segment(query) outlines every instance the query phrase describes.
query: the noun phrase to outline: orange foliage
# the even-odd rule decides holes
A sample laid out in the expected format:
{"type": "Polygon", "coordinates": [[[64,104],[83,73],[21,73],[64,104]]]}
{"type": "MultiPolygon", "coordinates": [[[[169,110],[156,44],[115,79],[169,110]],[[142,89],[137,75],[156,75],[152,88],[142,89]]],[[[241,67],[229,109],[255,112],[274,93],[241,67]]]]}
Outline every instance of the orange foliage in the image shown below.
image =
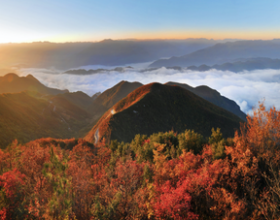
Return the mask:
{"type": "Polygon", "coordinates": [[[104,141],[94,146],[86,141],[80,139],[60,140],[48,138],[34,141],[24,145],[19,145],[15,142],[8,148],[0,151],[0,218],[5,219],[57,219],[61,218],[70,219],[237,219],[280,219],[280,175],[279,122],[280,113],[273,108],[267,112],[262,104],[252,117],[248,116],[248,122],[242,126],[241,133],[236,133],[232,146],[225,146],[222,159],[216,159],[214,151],[210,144],[205,145],[201,153],[197,154],[183,150],[182,154],[172,157],[167,157],[166,150],[169,145],[156,143],[150,138],[139,139],[139,147],[152,146],[153,153],[148,162],[145,158],[135,154],[129,144],[117,144],[110,150],[104,141]]]}
{"type": "Polygon", "coordinates": [[[259,103],[259,108],[254,111],[253,116],[247,116],[247,122],[241,128],[241,135],[236,134],[236,143],[241,146],[245,148],[249,148],[259,155],[265,153],[274,151],[280,148],[280,111],[277,111],[274,107],[267,111],[263,103],[259,103]]]}

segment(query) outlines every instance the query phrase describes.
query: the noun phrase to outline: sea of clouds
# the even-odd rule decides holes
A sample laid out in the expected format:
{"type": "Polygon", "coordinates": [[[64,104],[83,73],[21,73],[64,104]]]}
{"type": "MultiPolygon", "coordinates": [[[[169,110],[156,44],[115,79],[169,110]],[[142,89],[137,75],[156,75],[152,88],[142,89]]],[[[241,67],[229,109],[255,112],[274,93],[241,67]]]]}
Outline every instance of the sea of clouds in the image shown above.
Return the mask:
{"type": "MultiPolygon", "coordinates": [[[[123,80],[131,82],[136,81],[146,84],[153,82],[165,83],[170,81],[184,83],[194,87],[201,85],[206,85],[220,92],[220,94],[235,101],[245,113],[251,113],[253,107],[257,107],[259,101],[264,101],[266,107],[274,106],[278,109],[280,109],[280,70],[264,70],[246,71],[238,73],[234,73],[229,71],[219,71],[214,69],[206,72],[202,72],[186,70],[180,71],[171,69],[161,68],[153,71],[141,72],[140,70],[147,67],[148,63],[141,65],[140,64],[133,66],[134,69],[123,72],[110,71],[112,72],[88,75],[78,75],[66,74],[54,69],[49,70],[45,69],[21,69],[18,73],[19,75],[24,76],[31,74],[48,87],[63,89],[67,89],[71,92],[78,91],[82,91],[90,95],[92,95],[97,92],[102,92],[123,80]]],[[[88,66],[82,68],[89,69],[106,68],[103,66],[88,66]]],[[[109,69],[113,69],[115,67],[106,67],[109,69]]]]}

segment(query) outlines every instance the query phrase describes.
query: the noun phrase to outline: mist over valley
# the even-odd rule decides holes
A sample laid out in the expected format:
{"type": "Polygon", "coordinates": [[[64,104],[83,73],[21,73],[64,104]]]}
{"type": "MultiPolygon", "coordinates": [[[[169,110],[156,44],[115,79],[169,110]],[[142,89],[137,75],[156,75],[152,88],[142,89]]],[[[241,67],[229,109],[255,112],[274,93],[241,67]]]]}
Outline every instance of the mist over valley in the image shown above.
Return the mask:
{"type": "Polygon", "coordinates": [[[69,220],[146,220],[150,219],[227,220],[270,220],[280,219],[280,33],[279,29],[280,13],[280,1],[245,0],[174,0],[170,1],[154,0],[88,0],[78,1],[74,0],[22,1],[1,1],[0,12],[0,219],[69,220]]]}

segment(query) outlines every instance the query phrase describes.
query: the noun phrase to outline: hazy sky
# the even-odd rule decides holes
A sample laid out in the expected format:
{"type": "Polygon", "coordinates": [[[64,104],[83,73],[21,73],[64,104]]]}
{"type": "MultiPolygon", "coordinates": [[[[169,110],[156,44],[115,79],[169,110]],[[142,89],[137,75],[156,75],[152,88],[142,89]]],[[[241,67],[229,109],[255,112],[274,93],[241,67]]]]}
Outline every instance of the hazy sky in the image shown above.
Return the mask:
{"type": "Polygon", "coordinates": [[[98,41],[106,38],[117,39],[136,38],[140,39],[163,38],[180,38],[199,37],[219,39],[228,38],[259,39],[265,39],[280,38],[280,0],[274,0],[157,0],[41,0],[0,0],[0,42],[15,42],[50,41],[62,42],[67,41],[98,41]]]}

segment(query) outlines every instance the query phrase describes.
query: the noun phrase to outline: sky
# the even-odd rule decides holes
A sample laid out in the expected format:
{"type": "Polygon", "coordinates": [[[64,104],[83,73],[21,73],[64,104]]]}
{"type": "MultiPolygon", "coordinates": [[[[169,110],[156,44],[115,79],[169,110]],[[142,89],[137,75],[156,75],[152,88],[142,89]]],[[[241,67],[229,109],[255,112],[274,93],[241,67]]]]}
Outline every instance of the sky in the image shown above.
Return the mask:
{"type": "Polygon", "coordinates": [[[274,0],[163,0],[58,0],[0,0],[0,43],[17,42],[49,41],[53,42],[86,41],[99,41],[105,39],[170,39],[203,38],[223,39],[227,38],[246,39],[267,39],[280,38],[280,0],[274,0]]]}

